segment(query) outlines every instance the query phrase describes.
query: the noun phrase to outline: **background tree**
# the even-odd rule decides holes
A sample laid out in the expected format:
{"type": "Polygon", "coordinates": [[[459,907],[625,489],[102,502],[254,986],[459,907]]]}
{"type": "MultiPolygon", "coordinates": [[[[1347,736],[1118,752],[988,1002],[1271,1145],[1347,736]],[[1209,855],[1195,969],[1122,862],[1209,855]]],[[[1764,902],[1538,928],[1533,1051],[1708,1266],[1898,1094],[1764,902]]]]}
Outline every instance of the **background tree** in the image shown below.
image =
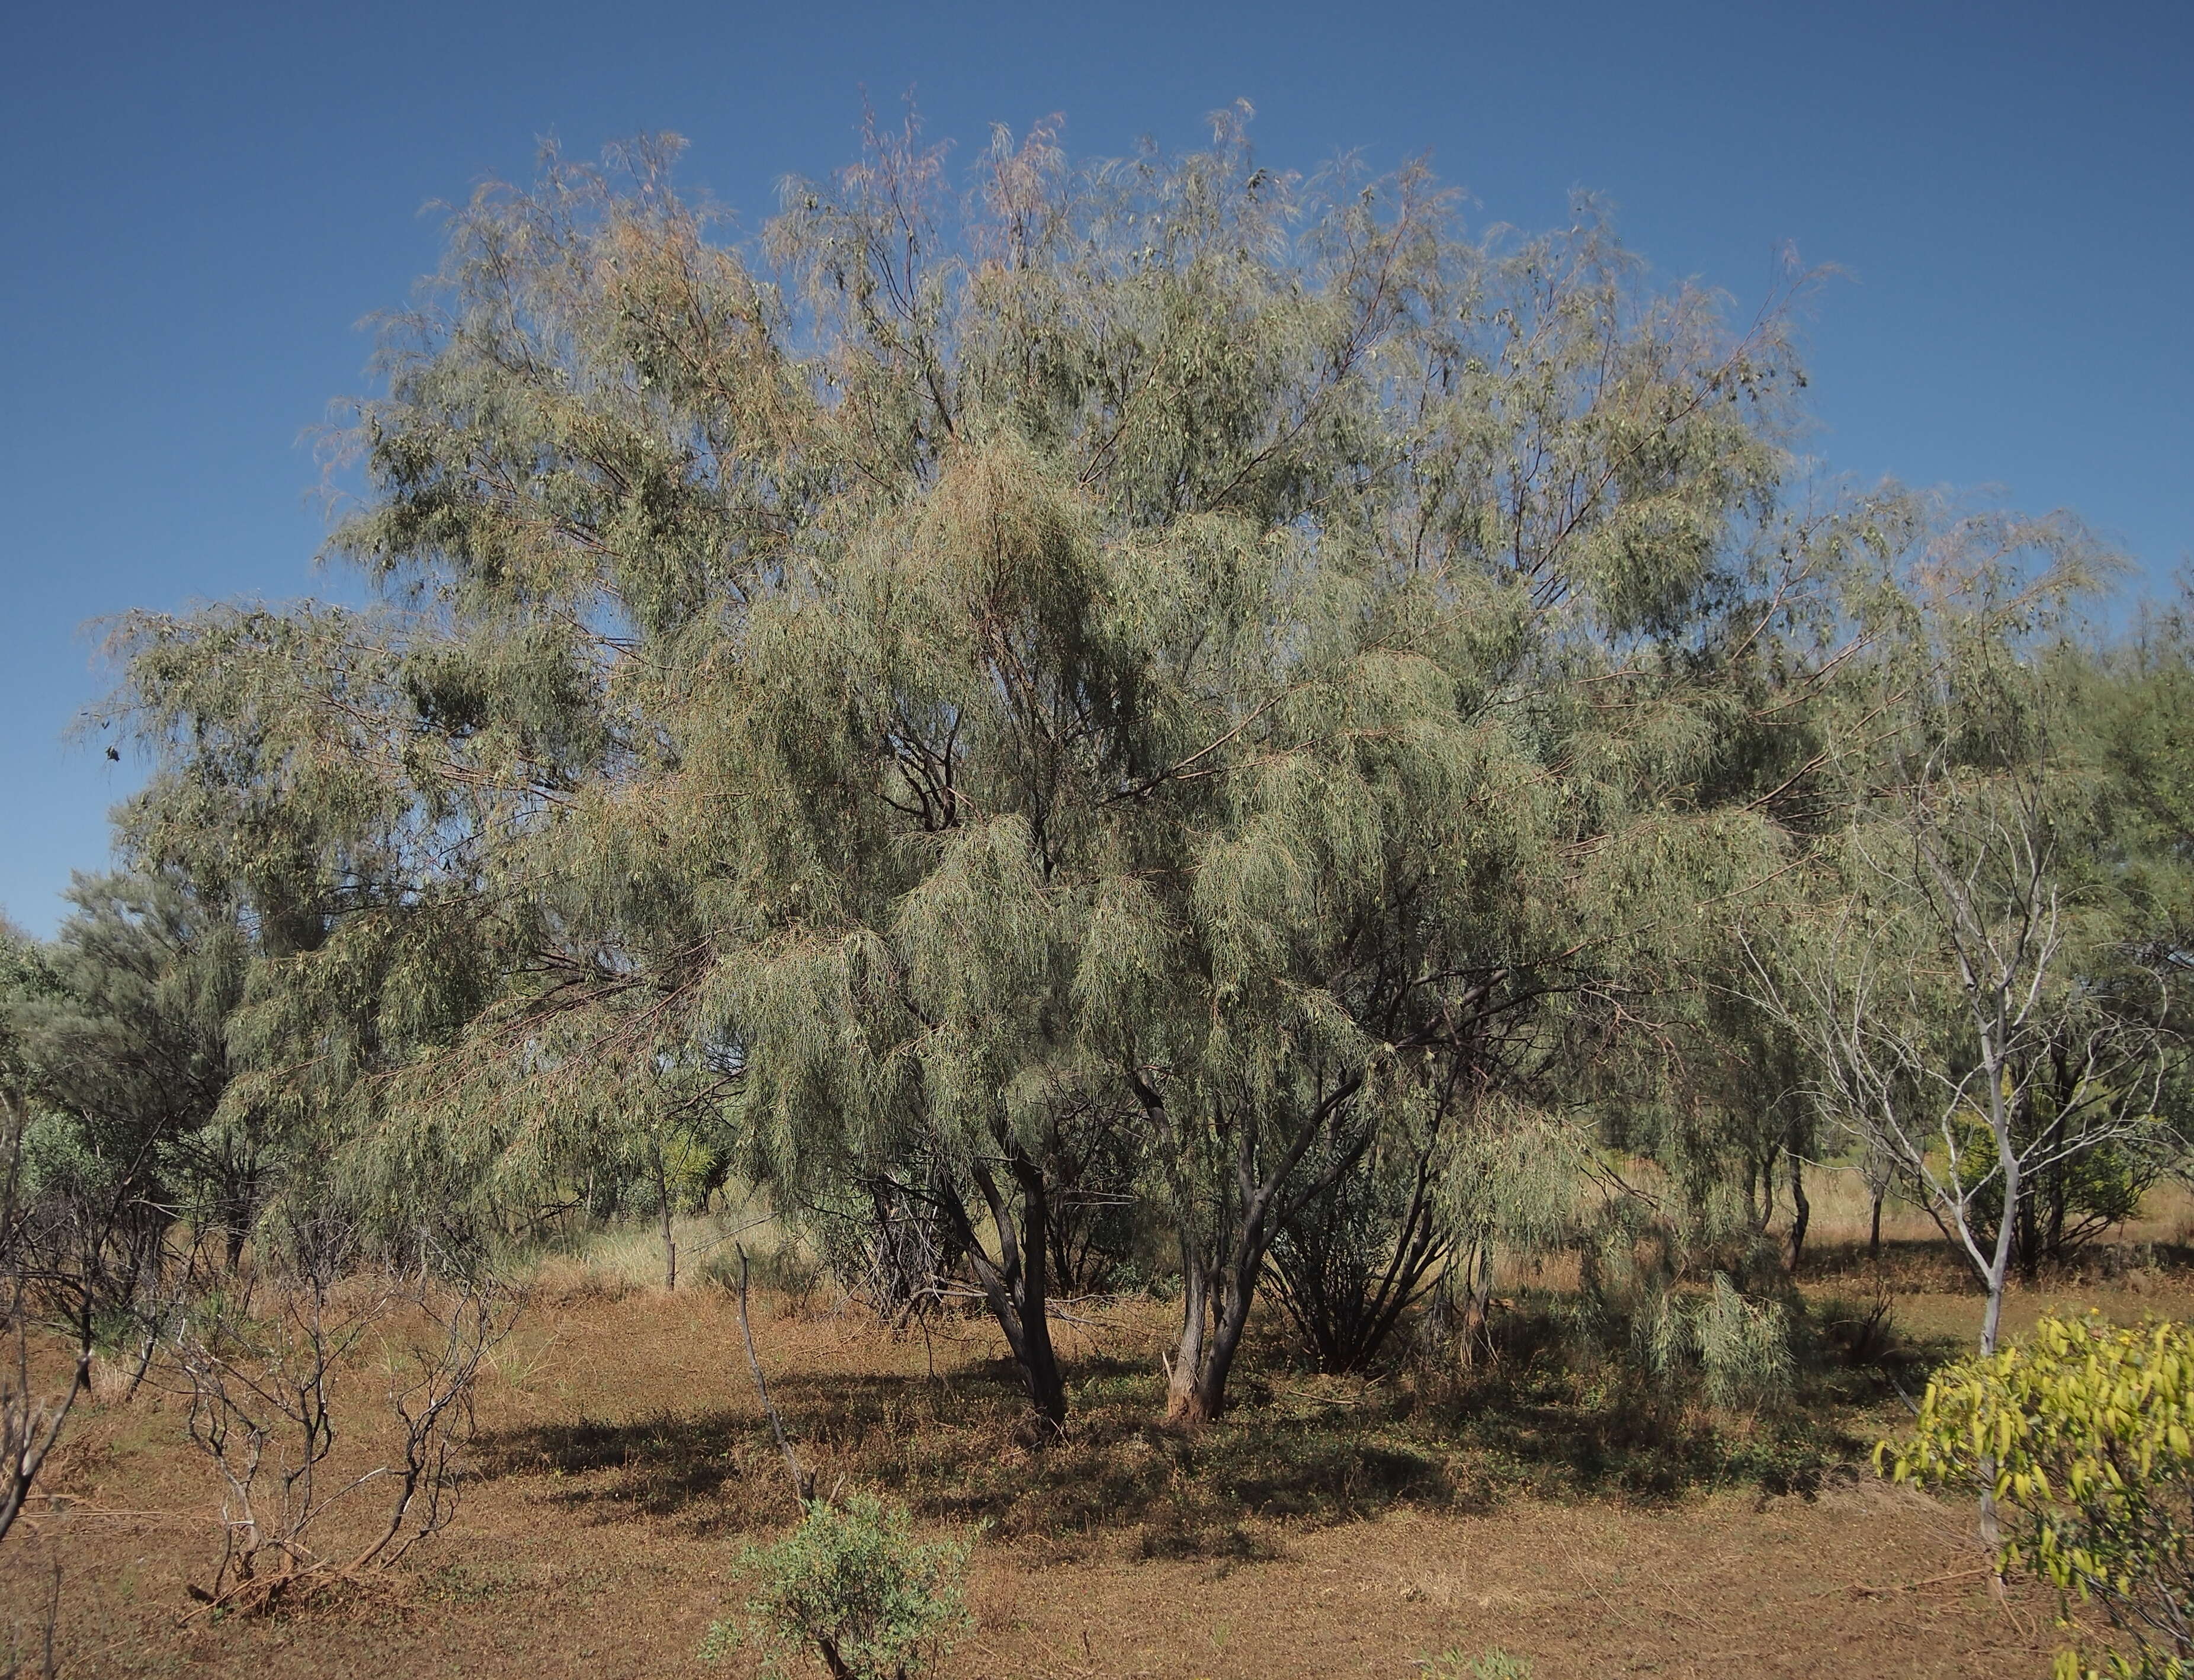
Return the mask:
{"type": "Polygon", "coordinates": [[[2131,1213],[2144,1159],[2160,1159],[2173,1137],[2156,1108],[2177,1053],[2168,964],[2145,961],[2122,940],[2106,854],[2097,844],[2095,777],[2065,739],[2066,682],[2054,647],[2092,559],[2076,529],[1986,518],[1941,532],[1914,581],[1910,630],[1863,679],[1864,711],[1850,736],[1848,825],[1815,927],[1754,947],[1759,994],[1806,1046],[1816,1101],[1865,1148],[1889,1155],[1987,1292],[1980,1347],[1994,1352],[2003,1294],[2014,1260],[2063,1244],[2076,1197],[2107,1220],[2131,1213]]]}
{"type": "Polygon", "coordinates": [[[56,989],[41,946],[12,923],[0,918],[0,1322],[7,1338],[6,1361],[0,1368],[0,1539],[10,1531],[46,1460],[58,1442],[76,1400],[88,1384],[91,1343],[88,1320],[79,1326],[76,1361],[62,1395],[52,1398],[32,1371],[33,1332],[43,1305],[38,1257],[29,1223],[32,1200],[25,1148],[36,1102],[37,1071],[21,1022],[22,1013],[56,989]]]}
{"type": "Polygon", "coordinates": [[[157,1280],[169,1228],[187,1217],[201,1234],[226,1231],[231,1263],[250,1223],[259,1163],[251,1141],[215,1125],[228,1075],[224,1035],[244,974],[246,941],[233,919],[199,903],[170,881],[122,876],[78,879],[71,895],[77,907],[49,943],[0,929],[0,1314],[14,1355],[0,1391],[0,1530],[13,1521],[78,1394],[88,1385],[95,1349],[124,1355],[141,1293],[157,1280]],[[42,1398],[32,1372],[31,1334],[37,1326],[60,1327],[75,1355],[73,1380],[59,1399],[42,1398]]]}

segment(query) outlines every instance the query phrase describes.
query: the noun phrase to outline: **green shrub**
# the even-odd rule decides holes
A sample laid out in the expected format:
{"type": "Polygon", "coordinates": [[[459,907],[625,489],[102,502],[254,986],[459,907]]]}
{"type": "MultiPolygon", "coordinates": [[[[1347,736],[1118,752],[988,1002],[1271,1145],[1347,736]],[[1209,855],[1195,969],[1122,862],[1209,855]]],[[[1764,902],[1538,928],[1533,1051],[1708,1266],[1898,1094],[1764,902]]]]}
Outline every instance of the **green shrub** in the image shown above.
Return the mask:
{"type": "Polygon", "coordinates": [[[916,1543],[906,1509],[858,1492],[840,1503],[807,1501],[801,1522],[783,1541],[746,1552],[742,1566],[759,1584],[744,1605],[744,1621],[713,1623],[702,1654],[712,1660],[742,1641],[761,1652],[765,1672],[782,1674],[786,1658],[804,1651],[817,1657],[836,1680],[905,1680],[950,1649],[955,1637],[974,1625],[965,1602],[966,1545],[916,1543]]]}
{"type": "Polygon", "coordinates": [[[2059,1654],[2058,1680],[2085,1680],[2105,1672],[2129,1680],[2185,1680],[2194,1674],[2194,1329],[2170,1322],[2121,1330],[2093,1315],[2082,1321],[2045,1317],[2025,1343],[1950,1367],[1931,1382],[1910,1436],[1877,1447],[1876,1458],[1897,1479],[1992,1498],[2007,1529],[2001,1557],[2006,1569],[2032,1568],[2071,1599],[2098,1602],[2134,1646],[2132,1654],[2104,1654],[2099,1670],[2076,1650],[2059,1654]]]}

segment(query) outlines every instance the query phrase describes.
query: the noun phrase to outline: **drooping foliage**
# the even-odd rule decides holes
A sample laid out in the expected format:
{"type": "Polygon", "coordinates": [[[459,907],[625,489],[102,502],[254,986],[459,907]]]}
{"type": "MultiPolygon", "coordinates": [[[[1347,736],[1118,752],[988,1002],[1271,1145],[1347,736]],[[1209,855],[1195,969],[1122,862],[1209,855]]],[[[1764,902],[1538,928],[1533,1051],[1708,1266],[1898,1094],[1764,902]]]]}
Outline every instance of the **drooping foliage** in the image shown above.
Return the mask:
{"type": "Polygon", "coordinates": [[[171,880],[123,875],[78,878],[71,892],[76,908],[50,943],[12,940],[0,1020],[6,1032],[20,1234],[35,1250],[55,1303],[104,1311],[124,1304],[170,1226],[180,1219],[238,1243],[253,1222],[264,1143],[247,1108],[223,1109],[230,1074],[225,1028],[243,987],[250,942],[233,917],[198,900],[171,880]]]}
{"type": "MultiPolygon", "coordinates": [[[[1275,173],[1226,112],[1208,151],[1074,164],[1051,126],[995,140],[960,187],[910,123],[830,180],[788,184],[781,213],[745,245],[670,185],[671,143],[634,146],[589,169],[550,154],[535,187],[490,187],[451,215],[445,268],[383,333],[382,391],[347,434],[369,487],[330,546],[376,589],[371,610],[227,608],[124,622],[117,708],[158,751],[159,773],[122,820],[132,855],[240,913],[256,954],[227,1033],[221,1126],[250,1125],[396,1235],[491,1228],[614,1177],[656,1188],[737,1170],[822,1222],[894,1311],[922,1297],[923,1266],[962,1266],[1001,1326],[1040,1417],[1065,1415],[1048,1303],[1124,1263],[1102,1211],[1140,1205],[1164,1228],[1183,1305],[1169,1408],[1215,1417],[1267,1263],[1329,1364],[1369,1359],[1447,1253],[1525,1228],[1501,1161],[1590,1165],[1598,1140],[1660,1159],[1680,1191],[1662,1224],[1709,1247],[1733,1228],[1728,1165],[1744,1161],[1755,1236],[1778,1166],[1822,1148],[1775,1021],[1743,1015],[1736,921],[1839,827],[1841,747],[1871,638],[1899,622],[1899,499],[1813,509],[1787,448],[1799,383],[1780,300],[1741,331],[1697,288],[1657,289],[1588,202],[1559,234],[1477,239],[1424,171],[1275,173]]],[[[1635,1257],[1644,1203],[1617,1193],[1599,1241],[1635,1257]]],[[[1597,1217],[1571,1196],[1561,1241],[1597,1217]]],[[[1651,1280],[1665,1318],[1681,1266],[1651,1280]]]]}

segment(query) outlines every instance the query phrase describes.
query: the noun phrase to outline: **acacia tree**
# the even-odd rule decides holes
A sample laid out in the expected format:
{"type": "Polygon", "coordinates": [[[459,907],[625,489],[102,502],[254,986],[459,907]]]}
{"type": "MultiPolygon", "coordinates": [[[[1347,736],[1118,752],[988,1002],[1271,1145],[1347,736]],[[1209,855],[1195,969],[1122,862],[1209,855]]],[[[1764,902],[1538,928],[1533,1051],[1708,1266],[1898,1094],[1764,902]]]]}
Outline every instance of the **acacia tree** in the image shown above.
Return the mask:
{"type": "Polygon", "coordinates": [[[1185,1303],[1169,1409],[1215,1417],[1274,1236],[1349,1170],[1458,1093],[1518,1089],[1611,1033],[1681,910],[1773,867],[1772,754],[1729,768],[1751,671],[1775,659],[1820,580],[1759,536],[1772,526],[1790,365],[1775,314],[1733,336],[1703,294],[1655,294],[1587,206],[1571,233],[1499,250],[1469,241],[1423,172],[1295,179],[1259,165],[1233,113],[1205,152],[1071,167],[1048,127],[989,149],[964,199],[910,124],[830,181],[795,183],[757,248],[734,249],[669,187],[670,146],[631,147],[594,171],[551,157],[533,191],[491,187],[452,216],[450,258],[422,308],[388,323],[386,396],[362,406],[353,438],[373,489],[333,544],[382,590],[380,607],[135,617],[119,632],[128,713],[164,766],[124,823],[132,848],[251,906],[266,946],[232,1039],[246,1067],[231,1095],[330,1145],[362,1200],[497,1217],[551,1195],[571,1159],[623,1129],[727,1123],[789,1205],[876,1183],[935,1208],[983,1292],[1044,1420],[1066,1406],[1048,1326],[1058,1196],[1102,1139],[1132,1135],[1178,1240],[1185,1303]]]}
{"type": "MultiPolygon", "coordinates": [[[[2138,966],[2172,976],[2162,1022],[2180,1045],[2186,1039],[2186,981],[2194,970],[2194,578],[2182,578],[2178,596],[2167,606],[2142,611],[2130,633],[2093,658],[2064,661],[2071,677],[2068,720],[2082,725],[2079,751],[2095,772],[2100,797],[2094,824],[2097,852],[2112,889],[2107,899],[2116,929],[2111,946],[2138,966]]],[[[2182,1125],[2189,1109],[2188,1062],[2176,1058],[2166,1086],[2166,1110],[2182,1125]]]]}
{"type": "MultiPolygon", "coordinates": [[[[1770,826],[1744,805],[1757,786],[1719,775],[1724,729],[1743,710],[1728,673],[1778,611],[1742,542],[1772,491],[1774,388],[1783,354],[1771,331],[1732,342],[1698,299],[1640,300],[1602,234],[1591,231],[1494,262],[1467,260],[1420,279],[1425,307],[1375,347],[1381,372],[1413,395],[1369,463],[1321,503],[1315,565],[1304,565],[1284,537],[1243,621],[1216,599],[1194,618],[1248,674],[1216,688],[1239,732],[1201,760],[1212,797],[1179,899],[1149,913],[1149,946],[1134,969],[1151,1003],[1117,1011],[1124,1074],[1150,1112],[1180,1229],[1186,1303],[1170,1410],[1190,1420],[1216,1415],[1270,1246],[1408,1107],[1530,1087],[1621,1014],[1620,992],[1644,983],[1673,908],[1739,880],[1767,846],[1770,826]]],[[[1257,564],[1246,542],[1232,571],[1257,564]]]]}
{"type": "Polygon", "coordinates": [[[0,1372],[0,1536],[5,1535],[90,1374],[94,1353],[136,1308],[143,1288],[157,1281],[169,1230],[187,1216],[207,1231],[229,1230],[231,1258],[252,1215],[253,1161],[248,1147],[212,1125],[227,1077],[224,1032],[244,969],[244,939],[233,918],[196,900],[169,880],[116,876],[77,878],[69,894],[76,906],[52,941],[32,941],[0,923],[0,1328],[11,1340],[9,1369],[0,1372]],[[33,1334],[58,1330],[74,1355],[71,1384],[57,1396],[39,1395],[31,1372],[33,1334]]]}
{"type": "Polygon", "coordinates": [[[42,1306],[43,1268],[29,1227],[31,1187],[26,1181],[25,1145],[34,1108],[37,1068],[20,1019],[24,1008],[55,990],[52,972],[36,941],[0,919],[0,1330],[9,1343],[0,1369],[0,1540],[11,1530],[44,1464],[60,1439],[69,1414],[89,1382],[90,1345],[88,1316],[78,1340],[78,1358],[65,1391],[56,1396],[43,1391],[32,1370],[32,1333],[42,1306]]]}
{"type": "Polygon", "coordinates": [[[43,1110],[37,1143],[52,1165],[54,1189],[80,1204],[72,1218],[120,1245],[118,1283],[154,1266],[162,1236],[177,1219],[188,1219],[204,1236],[219,1234],[232,1266],[250,1231],[268,1162],[248,1110],[227,1125],[219,1120],[231,1073],[227,1038],[250,958],[250,936],[233,914],[169,879],[129,874],[77,878],[69,895],[76,907],[44,952],[53,985],[12,1010],[35,1073],[34,1102],[43,1110]]]}
{"type": "Polygon", "coordinates": [[[1754,992],[1803,1044],[1815,1100],[1864,1153],[1887,1158],[1972,1269],[1986,1296],[1979,1347],[1995,1351],[2005,1289],[2025,1233],[2030,1255],[2042,1186],[2058,1185],[2057,1239],[2064,1238],[2064,1187],[2075,1169],[2117,1159],[2161,1159],[2177,1142],[2157,1108],[2178,1055],[2168,958],[2128,945],[2116,907],[2114,869],[2097,825],[2098,780],[2066,742],[2064,616],[2088,581],[2092,554],[2069,526],[1984,516],[1934,533],[1911,580],[1908,634],[1857,685],[1858,727],[1844,738],[1854,788],[1841,843],[1825,851],[1816,911],[1751,942],[1754,992]]]}

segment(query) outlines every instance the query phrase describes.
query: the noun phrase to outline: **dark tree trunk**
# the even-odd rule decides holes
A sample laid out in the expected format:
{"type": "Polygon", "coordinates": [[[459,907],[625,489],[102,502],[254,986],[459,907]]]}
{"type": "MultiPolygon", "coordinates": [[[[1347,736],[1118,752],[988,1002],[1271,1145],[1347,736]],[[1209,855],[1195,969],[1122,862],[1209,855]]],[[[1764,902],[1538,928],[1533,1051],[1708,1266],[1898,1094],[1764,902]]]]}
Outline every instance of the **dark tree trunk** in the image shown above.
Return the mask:
{"type": "Polygon", "coordinates": [[[2013,1239],[2017,1269],[2023,1281],[2031,1284],[2038,1273],[2040,1262],[2036,1195],[2030,1192],[2020,1199],[2017,1205],[2013,1239]]]}
{"type": "Polygon", "coordinates": [[[1048,1325],[1048,1270],[1049,1204],[1046,1183],[1041,1170],[1024,1154],[1015,1154],[1014,1174],[1020,1190],[1024,1228],[1021,1241],[1024,1269],[1022,1294],[1024,1341],[1021,1360],[1033,1408],[1055,1431],[1063,1427],[1066,1414],[1065,1391],[1048,1325]]]}
{"type": "Polygon", "coordinates": [[[1204,1345],[1208,1328],[1210,1281],[1192,1234],[1184,1227],[1180,1240],[1183,1269],[1182,1326],[1173,1362],[1168,1366],[1167,1418],[1170,1421],[1204,1422],[1206,1397],[1199,1383],[1204,1365],[1204,1345]]]}
{"type": "Polygon", "coordinates": [[[947,1190],[945,1209],[993,1317],[1004,1335],[1032,1407],[1048,1435],[1055,1435],[1064,1425],[1066,1413],[1065,1390],[1048,1327],[1047,1261],[1048,1212],[1048,1185],[1040,1165],[1016,1147],[1008,1153],[1015,1186],[1019,1193],[1019,1217],[988,1165],[979,1164],[972,1173],[997,1233],[999,1252],[994,1258],[979,1240],[962,1201],[947,1190]]]}
{"type": "Polygon", "coordinates": [[[1795,1275],[1800,1269],[1810,1223],[1810,1203],[1804,1183],[1802,1156],[1796,1149],[1787,1151],[1790,1186],[1794,1204],[1794,1217],[1790,1234],[1790,1271],[1795,1275]]]}
{"type": "Polygon", "coordinates": [[[1490,1238],[1482,1237],[1472,1246],[1465,1263],[1467,1299],[1463,1316],[1460,1362],[1466,1369],[1473,1366],[1480,1343],[1487,1343],[1493,1269],[1493,1255],[1490,1238]]]}
{"type": "Polygon", "coordinates": [[[1226,1389],[1232,1366],[1239,1349],[1255,1293],[1255,1283],[1230,1277],[1220,1296],[1201,1377],[1193,1389],[1193,1402],[1183,1421],[1192,1423],[1214,1420],[1223,1415],[1226,1403],[1226,1389]]]}
{"type": "Polygon", "coordinates": [[[215,1158],[214,1170],[217,1176],[216,1218],[221,1228],[227,1269],[232,1275],[238,1270],[250,1235],[256,1209],[256,1155],[247,1138],[240,1148],[223,1148],[215,1158]]]}
{"type": "MultiPolygon", "coordinates": [[[[2046,1194],[2047,1223],[2043,1235],[2043,1253],[2052,1262],[2063,1260],[2065,1251],[2065,1226],[2068,1205],[2071,1162],[2059,1159],[2049,1169],[2046,1194]]],[[[2052,1065],[2054,1079],[2048,1147],[2048,1154],[2055,1156],[2063,1146],[2065,1106],[2074,1094],[2075,1084],[2061,1046],[2052,1051],[2052,1065]]]]}
{"type": "Polygon", "coordinates": [[[1881,1239],[1881,1218],[1885,1193],[1878,1188],[1873,1191],[1869,1251],[1870,1261],[1879,1263],[1881,1239]]]}
{"type": "Polygon", "coordinates": [[[652,1138],[652,1160],[658,1205],[660,1233],[663,1252],[666,1290],[675,1291],[677,1275],[677,1258],[673,1231],[673,1210],[666,1164],[660,1137],[652,1138]]]}
{"type": "MultiPolygon", "coordinates": [[[[2062,1171],[2062,1162],[2044,1168],[2039,1182],[2030,1182],[2016,1201],[2013,1248],[2013,1263],[2023,1282],[2031,1284],[2038,1275],[2042,1258],[2042,1233],[2041,1223],[2051,1183],[2062,1171]]],[[[2032,1092],[2022,1092],[2011,1115],[2014,1138],[2030,1137],[2032,1092]]],[[[2007,1209],[2013,1205],[2007,1192],[2007,1209]]]]}
{"type": "Polygon", "coordinates": [[[1185,1297],[1183,1329],[1170,1376],[1166,1417],[1169,1422],[1193,1426],[1218,1420],[1226,1409],[1227,1382],[1254,1301],[1255,1270],[1262,1270],[1263,1253],[1261,1246],[1245,1277],[1243,1267],[1229,1266],[1214,1290],[1209,1282],[1198,1292],[1197,1309],[1192,1309],[1185,1297]]]}

